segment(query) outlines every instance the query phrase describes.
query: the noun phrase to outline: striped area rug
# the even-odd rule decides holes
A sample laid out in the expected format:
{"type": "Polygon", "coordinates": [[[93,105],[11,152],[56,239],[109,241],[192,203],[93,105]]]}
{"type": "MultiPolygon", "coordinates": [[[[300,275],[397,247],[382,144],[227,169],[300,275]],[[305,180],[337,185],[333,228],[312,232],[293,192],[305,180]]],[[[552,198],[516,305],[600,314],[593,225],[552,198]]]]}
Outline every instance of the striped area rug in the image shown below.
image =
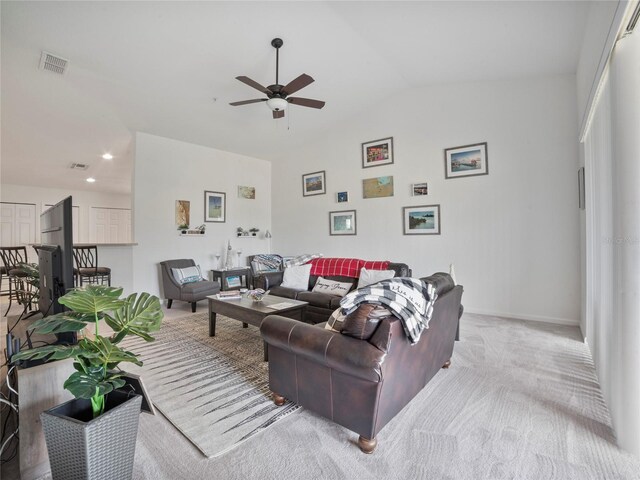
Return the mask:
{"type": "Polygon", "coordinates": [[[279,419],[296,411],[300,407],[289,402],[282,407],[275,406],[271,398],[268,386],[268,363],[263,361],[263,343],[257,328],[250,326],[244,330],[241,322],[218,315],[215,337],[208,337],[208,313],[198,313],[181,318],[164,320],[161,330],[155,334],[156,342],[148,343],[137,337],[125,340],[119,345],[139,355],[144,364],[141,368],[131,364],[123,365],[127,371],[141,375],[155,407],[206,456],[210,458],[221,455],[247,439],[263,431],[279,419]]]}

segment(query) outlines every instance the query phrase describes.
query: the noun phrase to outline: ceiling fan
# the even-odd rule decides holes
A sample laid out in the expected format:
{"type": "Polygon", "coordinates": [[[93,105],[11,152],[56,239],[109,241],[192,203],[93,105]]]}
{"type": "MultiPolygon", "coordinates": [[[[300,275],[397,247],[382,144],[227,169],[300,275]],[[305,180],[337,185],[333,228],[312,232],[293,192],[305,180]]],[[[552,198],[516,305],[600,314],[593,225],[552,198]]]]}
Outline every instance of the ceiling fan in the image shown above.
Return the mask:
{"type": "Polygon", "coordinates": [[[315,80],[310,76],[303,73],[285,86],[279,85],[279,50],[283,44],[283,39],[276,38],[271,41],[271,45],[276,49],[276,79],[275,84],[265,87],[253,80],[245,76],[238,76],[236,79],[266,94],[267,98],[254,99],[229,103],[233,106],[237,106],[263,102],[271,109],[274,119],[283,118],[285,115],[285,110],[289,103],[306,107],[320,109],[324,107],[326,102],[312,99],[297,97],[288,97],[292,94],[311,84],[315,80]]]}

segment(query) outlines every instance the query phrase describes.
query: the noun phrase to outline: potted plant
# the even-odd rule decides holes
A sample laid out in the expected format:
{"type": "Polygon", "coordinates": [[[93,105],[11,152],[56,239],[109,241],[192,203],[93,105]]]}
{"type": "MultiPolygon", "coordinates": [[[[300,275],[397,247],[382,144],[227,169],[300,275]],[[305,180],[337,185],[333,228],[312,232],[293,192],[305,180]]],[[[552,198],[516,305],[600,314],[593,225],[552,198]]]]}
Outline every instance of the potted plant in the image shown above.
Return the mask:
{"type": "Polygon", "coordinates": [[[82,331],[90,323],[96,328],[93,335],[88,333],[75,345],[49,345],[19,352],[12,357],[12,362],[31,359],[55,360],[73,358],[75,371],[63,384],[76,398],[42,413],[41,417],[53,479],[132,478],[141,397],[116,390],[125,385],[124,372],[116,369],[121,361],[142,365],[136,354],[117,346],[128,335],[138,336],[147,341],[155,340],[149,333],[160,329],[163,313],[158,298],[147,293],[133,294],[121,299],[122,288],[97,285],[89,285],[81,289],[72,290],[58,300],[71,310],[37,320],[32,326],[35,332],[45,334],[82,331]],[[113,332],[108,336],[99,335],[99,322],[102,318],[113,332]]]}
{"type": "Polygon", "coordinates": [[[249,230],[251,232],[252,236],[257,236],[257,234],[259,231],[259,229],[254,227],[249,230]]]}
{"type": "Polygon", "coordinates": [[[237,227],[237,236],[240,237],[244,235],[245,235],[244,229],[241,227],[237,227]]]}
{"type": "Polygon", "coordinates": [[[182,234],[186,234],[189,228],[189,225],[187,224],[182,224],[178,226],[178,230],[180,230],[182,234]]]}

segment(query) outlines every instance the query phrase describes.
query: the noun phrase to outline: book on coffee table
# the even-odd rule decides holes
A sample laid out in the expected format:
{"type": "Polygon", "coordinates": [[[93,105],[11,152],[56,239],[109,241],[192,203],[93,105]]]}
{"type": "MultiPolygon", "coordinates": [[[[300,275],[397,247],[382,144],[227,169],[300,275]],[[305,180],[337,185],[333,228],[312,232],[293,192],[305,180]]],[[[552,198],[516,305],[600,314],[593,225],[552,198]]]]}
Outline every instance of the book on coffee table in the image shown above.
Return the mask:
{"type": "Polygon", "coordinates": [[[241,293],[237,290],[233,291],[226,291],[220,292],[217,294],[217,298],[221,300],[237,300],[242,298],[241,293]]]}
{"type": "Polygon", "coordinates": [[[265,305],[265,307],[276,310],[280,310],[297,306],[297,304],[296,303],[288,302],[282,302],[270,305],[265,305]]]}

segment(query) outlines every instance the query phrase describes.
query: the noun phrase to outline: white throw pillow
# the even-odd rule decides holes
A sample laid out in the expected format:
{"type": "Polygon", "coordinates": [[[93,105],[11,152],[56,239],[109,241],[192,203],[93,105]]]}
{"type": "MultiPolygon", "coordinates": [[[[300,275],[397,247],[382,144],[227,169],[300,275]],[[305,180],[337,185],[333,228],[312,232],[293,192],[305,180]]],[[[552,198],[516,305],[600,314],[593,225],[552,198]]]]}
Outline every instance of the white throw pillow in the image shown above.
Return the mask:
{"type": "Polygon", "coordinates": [[[393,270],[368,270],[365,268],[361,269],[357,288],[359,289],[379,282],[385,280],[390,279],[394,277],[396,272],[393,270]]]}
{"type": "Polygon", "coordinates": [[[353,284],[349,282],[340,282],[326,279],[322,277],[319,277],[316,282],[315,286],[311,291],[321,293],[343,297],[348,293],[351,288],[353,284]]]}
{"type": "Polygon", "coordinates": [[[176,268],[172,268],[172,273],[175,279],[178,283],[182,285],[188,283],[192,283],[198,281],[204,280],[202,276],[200,267],[199,265],[180,269],[176,268]]]}
{"type": "Polygon", "coordinates": [[[310,273],[312,265],[310,263],[305,265],[289,267],[285,268],[281,285],[283,287],[291,288],[297,290],[308,290],[310,273]]]}

